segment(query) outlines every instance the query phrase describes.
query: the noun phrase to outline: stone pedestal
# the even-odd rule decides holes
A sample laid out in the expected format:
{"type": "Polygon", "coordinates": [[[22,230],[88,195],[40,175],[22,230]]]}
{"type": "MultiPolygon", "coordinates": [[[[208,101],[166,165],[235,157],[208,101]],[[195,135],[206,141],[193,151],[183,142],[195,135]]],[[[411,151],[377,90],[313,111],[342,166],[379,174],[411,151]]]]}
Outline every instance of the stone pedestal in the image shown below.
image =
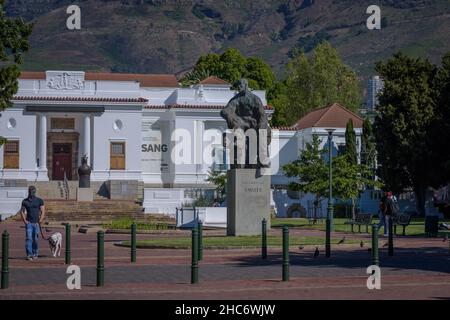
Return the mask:
{"type": "Polygon", "coordinates": [[[270,228],[270,175],[260,175],[260,170],[256,169],[230,169],[227,174],[227,235],[233,236],[256,235],[260,235],[262,227],[261,222],[264,217],[267,221],[267,227],[270,228]]]}
{"type": "Polygon", "coordinates": [[[93,189],[91,188],[82,188],[78,187],[77,190],[77,201],[80,202],[92,202],[93,200],[93,189]]]}

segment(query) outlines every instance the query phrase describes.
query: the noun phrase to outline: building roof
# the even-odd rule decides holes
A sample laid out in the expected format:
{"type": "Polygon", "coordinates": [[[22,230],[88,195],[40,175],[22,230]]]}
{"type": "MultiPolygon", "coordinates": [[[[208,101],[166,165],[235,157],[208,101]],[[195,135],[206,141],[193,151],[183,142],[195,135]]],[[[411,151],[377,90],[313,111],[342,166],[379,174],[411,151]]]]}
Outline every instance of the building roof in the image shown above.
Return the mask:
{"type": "MultiPolygon", "coordinates": [[[[141,87],[179,87],[178,81],[174,75],[170,74],[128,74],[116,73],[94,72],[85,72],[85,80],[92,81],[98,80],[109,81],[138,81],[141,87]]],[[[45,72],[27,72],[23,71],[18,79],[28,79],[43,80],[47,78],[45,72]]]]}
{"type": "Polygon", "coordinates": [[[229,85],[231,84],[226,81],[215,76],[211,76],[207,78],[200,82],[200,84],[215,85],[226,85],[231,86],[229,85]]]}
{"type": "Polygon", "coordinates": [[[328,128],[345,128],[347,124],[349,119],[352,119],[354,128],[362,128],[363,124],[363,119],[354,113],[337,103],[333,103],[333,104],[314,110],[307,114],[299,120],[294,126],[295,129],[300,130],[308,128],[317,127],[328,128]]]}
{"type": "MultiPolygon", "coordinates": [[[[146,105],[145,108],[148,109],[168,109],[172,108],[179,109],[215,109],[219,110],[224,108],[226,106],[222,105],[209,105],[203,104],[205,105],[199,104],[200,105],[184,104],[175,104],[171,105],[146,105]]],[[[273,110],[273,107],[269,105],[266,105],[268,106],[264,106],[265,110],[273,110]]]]}
{"type": "Polygon", "coordinates": [[[79,97],[57,96],[46,97],[36,96],[14,96],[12,101],[43,101],[66,102],[97,102],[120,103],[134,103],[143,104],[147,102],[148,100],[144,98],[118,98],[96,97],[79,97]]]}
{"type": "Polygon", "coordinates": [[[274,130],[285,131],[294,131],[298,130],[294,127],[284,126],[278,126],[270,128],[274,130]]]}

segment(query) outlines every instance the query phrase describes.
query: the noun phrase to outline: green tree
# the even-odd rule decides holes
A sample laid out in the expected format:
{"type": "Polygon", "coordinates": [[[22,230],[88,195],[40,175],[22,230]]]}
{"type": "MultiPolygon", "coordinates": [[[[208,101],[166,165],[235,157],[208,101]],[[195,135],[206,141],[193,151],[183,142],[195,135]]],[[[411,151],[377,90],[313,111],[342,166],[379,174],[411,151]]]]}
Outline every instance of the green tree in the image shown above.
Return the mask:
{"type": "Polygon", "coordinates": [[[435,82],[435,87],[437,91],[437,99],[435,112],[435,116],[428,132],[428,136],[430,145],[430,150],[436,158],[434,163],[434,167],[439,174],[434,175],[433,186],[437,188],[450,182],[450,140],[445,138],[444,135],[450,131],[450,51],[442,59],[442,65],[438,71],[435,82]]]}
{"type": "Polygon", "coordinates": [[[358,157],[356,147],[356,133],[355,133],[352,119],[349,119],[346,126],[345,137],[345,141],[346,145],[345,150],[345,154],[348,160],[351,164],[357,164],[357,159],[358,157]]]}
{"type": "Polygon", "coordinates": [[[400,53],[396,53],[385,63],[380,62],[376,64],[376,70],[386,83],[379,99],[378,113],[375,119],[375,131],[378,165],[378,175],[387,187],[394,192],[398,193],[411,188],[415,192],[418,211],[421,215],[425,215],[425,194],[427,189],[433,182],[437,173],[436,169],[435,156],[430,148],[428,132],[435,116],[436,102],[436,91],[434,86],[437,68],[427,60],[422,58],[414,59],[400,53]]]}
{"type": "Polygon", "coordinates": [[[213,170],[209,170],[208,174],[208,178],[205,180],[215,185],[217,194],[219,199],[219,202],[223,202],[225,200],[226,196],[226,192],[227,176],[226,172],[224,172],[213,170]]]}
{"type": "Polygon", "coordinates": [[[271,125],[274,127],[283,127],[291,125],[292,123],[287,113],[287,107],[289,103],[289,98],[288,98],[286,82],[284,81],[280,81],[275,83],[271,89],[267,93],[267,97],[268,103],[274,107],[274,112],[271,119],[271,125]]]}
{"type": "MultiPolygon", "coordinates": [[[[310,57],[308,57],[302,52],[296,53],[286,66],[286,86],[287,104],[282,106],[286,111],[285,121],[292,124],[311,110],[336,102],[345,106],[350,110],[355,111],[359,108],[361,100],[360,90],[356,74],[347,66],[343,63],[336,50],[327,42],[323,42],[315,48],[310,57]]],[[[275,108],[279,107],[276,103],[275,108]]],[[[279,101],[284,102],[281,98],[279,101]]]]}
{"type": "MultiPolygon", "coordinates": [[[[26,23],[21,19],[13,19],[6,17],[4,9],[5,0],[0,0],[0,112],[11,106],[11,99],[18,89],[18,78],[20,75],[20,70],[19,66],[23,63],[23,53],[27,52],[29,48],[29,44],[28,39],[32,30],[32,25],[26,23]]],[[[0,145],[4,143],[4,139],[0,137],[0,145]]]]}
{"type": "Polygon", "coordinates": [[[328,187],[328,169],[323,157],[325,150],[321,149],[320,146],[321,140],[315,133],[312,137],[312,141],[307,143],[305,148],[306,149],[300,152],[299,158],[290,163],[286,164],[282,168],[287,177],[294,177],[298,178],[298,182],[291,182],[289,186],[290,190],[300,191],[307,193],[314,193],[318,199],[319,198],[327,193],[328,187]]]}
{"type": "MultiPolygon", "coordinates": [[[[327,152],[328,147],[320,149],[320,138],[314,134],[311,142],[306,144],[305,150],[301,151],[299,158],[290,163],[283,166],[282,168],[287,177],[296,177],[298,180],[290,183],[288,187],[292,190],[301,191],[307,193],[312,193],[316,195],[316,204],[321,197],[325,197],[328,195],[329,181],[329,169],[324,157],[327,152]]],[[[344,200],[351,200],[354,208],[355,201],[364,187],[369,186],[379,185],[379,183],[369,179],[370,173],[365,165],[360,164],[348,160],[348,156],[345,154],[340,156],[333,158],[332,168],[333,174],[333,180],[332,185],[334,197],[344,200]]]]}
{"type": "Polygon", "coordinates": [[[247,79],[251,88],[256,90],[263,89],[267,90],[271,88],[275,81],[275,77],[270,66],[261,59],[256,57],[245,57],[237,49],[231,48],[220,54],[212,53],[199,58],[193,70],[184,76],[181,82],[184,85],[191,85],[199,82],[211,75],[218,77],[234,85],[239,79],[243,78],[247,79]]]}
{"type": "Polygon", "coordinates": [[[375,145],[375,141],[372,124],[369,118],[365,118],[363,124],[363,128],[361,142],[361,163],[367,166],[370,170],[374,170],[375,166],[376,150],[375,145]]]}
{"type": "Polygon", "coordinates": [[[325,195],[328,189],[328,173],[326,164],[323,158],[324,150],[320,149],[320,138],[315,133],[312,137],[312,141],[307,143],[305,150],[301,151],[299,158],[290,163],[283,166],[282,168],[286,175],[286,176],[298,178],[298,181],[291,182],[289,185],[289,189],[306,193],[313,193],[316,198],[314,202],[314,212],[316,212],[321,197],[325,195]]]}

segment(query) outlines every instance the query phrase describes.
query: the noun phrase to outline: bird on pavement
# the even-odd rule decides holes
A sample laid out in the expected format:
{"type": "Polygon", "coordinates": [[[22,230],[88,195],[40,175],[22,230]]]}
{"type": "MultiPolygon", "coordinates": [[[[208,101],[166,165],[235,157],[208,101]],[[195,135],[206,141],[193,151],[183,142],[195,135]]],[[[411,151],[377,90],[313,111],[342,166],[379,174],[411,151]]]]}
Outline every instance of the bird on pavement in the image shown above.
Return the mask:
{"type": "Polygon", "coordinates": [[[383,246],[383,247],[387,247],[388,246],[388,242],[386,242],[383,246]]]}
{"type": "Polygon", "coordinates": [[[448,238],[448,236],[446,233],[444,236],[443,242],[446,242],[448,238]]]}
{"type": "Polygon", "coordinates": [[[345,241],[345,236],[337,243],[338,244],[343,244],[345,241]]]}
{"type": "Polygon", "coordinates": [[[318,257],[319,255],[319,250],[317,246],[316,249],[314,253],[314,258],[318,257]]]}
{"type": "Polygon", "coordinates": [[[361,240],[360,245],[361,248],[364,247],[364,242],[362,241],[361,240]]]}
{"type": "Polygon", "coordinates": [[[305,249],[304,248],[304,246],[299,246],[299,250],[305,249]]]}

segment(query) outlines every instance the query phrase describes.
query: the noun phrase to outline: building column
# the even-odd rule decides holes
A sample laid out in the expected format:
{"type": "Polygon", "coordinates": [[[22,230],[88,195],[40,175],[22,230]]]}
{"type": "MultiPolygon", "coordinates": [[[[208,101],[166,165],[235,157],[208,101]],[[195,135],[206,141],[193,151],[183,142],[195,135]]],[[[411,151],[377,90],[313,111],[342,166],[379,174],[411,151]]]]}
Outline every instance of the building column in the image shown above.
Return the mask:
{"type": "Polygon", "coordinates": [[[88,114],[84,114],[83,117],[83,155],[86,155],[88,159],[88,164],[92,163],[91,154],[90,156],[91,146],[91,122],[90,115],[88,114]]]}
{"type": "Polygon", "coordinates": [[[47,117],[45,114],[41,114],[40,117],[40,124],[39,145],[39,169],[42,170],[47,170],[47,117]]]}
{"type": "Polygon", "coordinates": [[[48,175],[47,162],[47,115],[43,114],[39,114],[39,118],[39,167],[37,173],[37,181],[48,181],[49,179],[48,175]]]}

